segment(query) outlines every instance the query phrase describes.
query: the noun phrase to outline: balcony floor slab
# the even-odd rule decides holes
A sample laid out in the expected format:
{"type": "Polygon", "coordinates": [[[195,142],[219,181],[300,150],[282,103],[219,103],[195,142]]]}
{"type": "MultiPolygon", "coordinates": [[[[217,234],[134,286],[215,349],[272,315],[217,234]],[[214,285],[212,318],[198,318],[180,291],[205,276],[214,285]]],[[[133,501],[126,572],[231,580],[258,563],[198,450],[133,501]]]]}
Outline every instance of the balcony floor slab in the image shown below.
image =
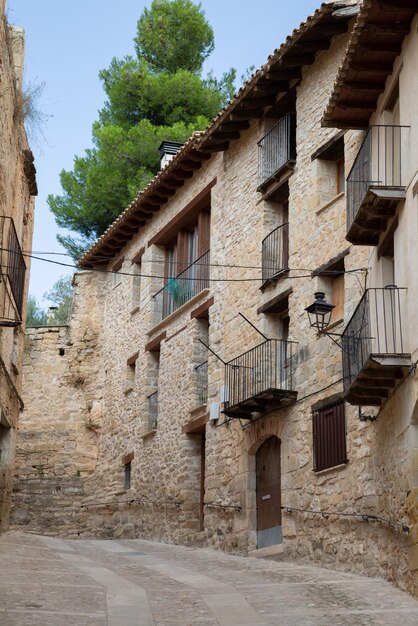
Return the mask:
{"type": "Polygon", "coordinates": [[[380,406],[387,399],[402,380],[408,375],[412,363],[410,354],[371,354],[359,373],[345,393],[344,396],[345,401],[355,406],[380,406]]]}

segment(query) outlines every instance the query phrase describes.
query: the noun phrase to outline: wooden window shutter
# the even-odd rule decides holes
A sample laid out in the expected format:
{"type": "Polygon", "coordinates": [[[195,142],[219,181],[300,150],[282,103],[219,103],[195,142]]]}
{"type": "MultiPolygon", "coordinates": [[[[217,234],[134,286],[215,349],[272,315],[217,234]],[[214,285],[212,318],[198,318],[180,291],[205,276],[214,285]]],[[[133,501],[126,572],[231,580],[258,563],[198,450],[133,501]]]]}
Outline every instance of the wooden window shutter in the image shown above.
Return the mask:
{"type": "Polygon", "coordinates": [[[339,465],[347,463],[345,417],[344,402],[341,400],[336,403],[313,412],[312,416],[313,422],[313,442],[314,464],[314,471],[319,471],[339,465]]]}
{"type": "Polygon", "coordinates": [[[200,211],[198,218],[198,257],[200,257],[208,251],[210,247],[210,213],[206,211],[200,211]]]}

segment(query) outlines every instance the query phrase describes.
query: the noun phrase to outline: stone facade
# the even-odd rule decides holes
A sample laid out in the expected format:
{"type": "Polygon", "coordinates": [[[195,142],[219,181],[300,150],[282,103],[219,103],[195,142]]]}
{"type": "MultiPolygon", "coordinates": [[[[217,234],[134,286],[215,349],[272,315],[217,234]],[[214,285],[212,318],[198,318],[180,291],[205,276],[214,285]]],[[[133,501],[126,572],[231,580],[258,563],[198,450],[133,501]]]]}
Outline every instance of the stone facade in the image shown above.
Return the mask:
{"type": "Polygon", "coordinates": [[[26,301],[29,273],[29,257],[23,258],[21,250],[30,251],[32,238],[34,205],[32,196],[36,194],[36,185],[32,154],[28,148],[21,110],[21,92],[24,45],[23,30],[8,26],[5,16],[4,0],[0,4],[0,92],[1,96],[0,119],[0,234],[1,241],[0,264],[1,279],[0,284],[0,532],[6,529],[8,525],[15,457],[16,438],[21,402],[22,363],[24,340],[24,331],[21,324],[26,314],[26,301]]]}
{"type": "MultiPolygon", "coordinates": [[[[77,274],[73,316],[68,329],[28,330],[26,409],[22,423],[14,514],[14,521],[34,530],[65,536],[126,536],[205,545],[241,554],[260,548],[257,460],[262,445],[275,437],[280,443],[281,539],[265,550],[277,558],[292,558],[385,577],[414,593],[416,512],[412,481],[411,404],[416,396],[417,376],[409,376],[394,392],[378,413],[377,421],[360,421],[358,406],[345,405],[347,460],[314,472],[312,412],[335,403],[343,394],[341,348],[309,327],[306,309],[319,289],[332,299],[335,293],[334,275],[314,271],[337,257],[344,260],[341,309],[330,330],[341,334],[361,297],[366,278],[374,272],[368,247],[350,245],[346,240],[344,192],[337,185],[337,163],[331,158],[311,157],[336,135],[334,130],[322,128],[320,122],[347,45],[348,33],[334,37],[329,49],[317,53],[313,64],[303,69],[295,100],[297,157],[288,178],[288,192],[285,197],[257,191],[257,143],[271,125],[271,120],[255,119],[227,149],[217,152],[118,250],[106,273],[77,274]],[[220,411],[233,386],[226,387],[224,363],[263,343],[257,327],[270,340],[288,340],[283,376],[292,371],[291,391],[297,392],[297,400],[288,393],[286,406],[252,414],[250,419],[229,418],[220,411]],[[187,229],[193,227],[193,199],[210,208],[210,282],[161,321],[158,291],[164,286],[164,254],[175,234],[176,222],[189,206],[187,229]],[[261,242],[276,227],[289,222],[288,267],[263,285],[261,279],[261,242]],[[207,398],[203,405],[196,367],[208,359],[207,398]],[[89,387],[75,390],[70,371],[86,368],[89,387]],[[29,498],[35,488],[51,511],[47,520],[29,498]],[[93,354],[79,343],[93,326],[93,354]],[[94,432],[86,428],[89,407],[95,407],[94,432]],[[65,494],[55,496],[48,506],[48,493],[68,483],[65,494]],[[69,336],[73,346],[62,357],[57,353],[69,336]],[[59,438],[64,448],[49,455],[50,444],[59,438]],[[388,525],[385,520],[409,526],[410,532],[388,525]],[[158,413],[151,404],[158,390],[158,413]],[[56,439],[56,424],[61,424],[62,432],[56,439]]],[[[344,135],[345,173],[349,172],[364,134],[351,130],[344,135]]]]}

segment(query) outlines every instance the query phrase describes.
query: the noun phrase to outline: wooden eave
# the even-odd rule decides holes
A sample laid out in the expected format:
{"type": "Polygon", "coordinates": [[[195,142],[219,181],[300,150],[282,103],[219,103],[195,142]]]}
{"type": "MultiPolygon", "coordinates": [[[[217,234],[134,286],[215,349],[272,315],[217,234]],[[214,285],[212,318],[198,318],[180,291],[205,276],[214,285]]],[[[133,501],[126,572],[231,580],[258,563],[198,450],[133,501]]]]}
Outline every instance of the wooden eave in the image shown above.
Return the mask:
{"type": "Polygon", "coordinates": [[[368,129],[370,117],[376,109],[377,101],[380,95],[384,91],[387,78],[392,74],[394,61],[400,53],[405,37],[409,34],[412,20],[418,11],[417,0],[365,0],[352,33],[346,56],[338,74],[332,95],[322,121],[323,126],[345,129],[368,129]]]}
{"type": "Polygon", "coordinates": [[[158,211],[187,179],[192,177],[195,171],[216,152],[226,151],[230,147],[230,142],[239,139],[241,132],[248,128],[252,119],[257,119],[269,114],[275,116],[280,109],[277,104],[295,91],[295,86],[301,78],[303,66],[313,64],[317,52],[327,49],[330,45],[333,37],[347,31],[348,17],[338,18],[332,17],[333,2],[322,3],[320,8],[286,39],[285,43],[272,54],[264,65],[249,79],[225,108],[214,119],[205,131],[194,134],[177,154],[121,214],[82,258],[78,262],[79,267],[90,269],[103,264],[103,257],[122,249],[131,238],[127,235],[116,235],[128,219],[135,222],[136,232],[151,218],[143,214],[140,209],[153,212],[158,211]]]}

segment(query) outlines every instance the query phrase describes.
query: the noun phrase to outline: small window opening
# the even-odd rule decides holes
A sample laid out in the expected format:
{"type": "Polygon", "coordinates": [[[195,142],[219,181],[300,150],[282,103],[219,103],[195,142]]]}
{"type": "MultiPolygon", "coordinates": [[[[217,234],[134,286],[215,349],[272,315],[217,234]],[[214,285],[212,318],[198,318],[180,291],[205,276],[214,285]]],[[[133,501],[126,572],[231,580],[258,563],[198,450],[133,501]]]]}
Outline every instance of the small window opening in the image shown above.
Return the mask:
{"type": "Polygon", "coordinates": [[[65,349],[63,348],[59,348],[59,354],[60,356],[64,356],[65,354],[65,349]]]}
{"type": "Polygon", "coordinates": [[[124,469],[124,489],[127,490],[131,488],[131,472],[132,464],[133,463],[129,462],[125,464],[124,469]]]}

